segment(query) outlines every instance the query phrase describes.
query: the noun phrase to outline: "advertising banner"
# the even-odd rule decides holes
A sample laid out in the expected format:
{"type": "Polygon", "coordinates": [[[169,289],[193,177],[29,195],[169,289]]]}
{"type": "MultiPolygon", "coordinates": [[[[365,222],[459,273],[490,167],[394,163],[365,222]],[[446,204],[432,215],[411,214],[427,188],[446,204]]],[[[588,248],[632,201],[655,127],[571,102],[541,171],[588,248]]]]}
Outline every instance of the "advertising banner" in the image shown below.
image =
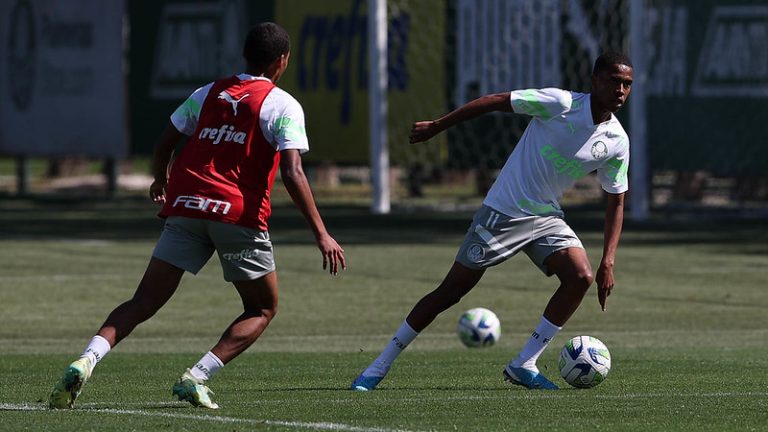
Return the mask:
{"type": "Polygon", "coordinates": [[[706,170],[719,175],[766,175],[768,171],[768,124],[765,120],[768,109],[768,5],[763,1],[688,0],[682,1],[650,0],[647,14],[648,58],[650,67],[648,81],[648,140],[651,151],[651,168],[656,169],[670,169],[684,171],[706,170]]]}
{"type": "MultiPolygon", "coordinates": [[[[332,160],[337,163],[367,164],[369,159],[368,98],[368,81],[367,2],[363,0],[280,0],[275,3],[275,20],[287,29],[292,38],[291,64],[279,84],[294,96],[304,107],[311,150],[305,158],[310,161],[332,160]]],[[[388,58],[389,114],[388,129],[390,142],[407,143],[410,124],[414,121],[441,113],[446,109],[445,74],[445,1],[424,0],[417,2],[388,2],[388,58]]],[[[397,147],[393,146],[393,163],[398,163],[397,147]]]]}
{"type": "Polygon", "coordinates": [[[121,157],[127,154],[125,135],[126,128],[123,27],[124,1],[70,0],[64,2],[52,0],[7,0],[0,3],[0,117],[0,154],[35,156],[76,155],[107,157],[121,157]]]}
{"type": "Polygon", "coordinates": [[[217,79],[245,71],[245,63],[242,57],[243,42],[250,26],[260,21],[273,19],[272,1],[219,0],[211,1],[179,0],[159,0],[155,1],[132,1],[127,4],[130,23],[130,53],[129,98],[131,109],[131,151],[135,154],[150,154],[161,132],[169,123],[170,114],[196,89],[217,79]]]}

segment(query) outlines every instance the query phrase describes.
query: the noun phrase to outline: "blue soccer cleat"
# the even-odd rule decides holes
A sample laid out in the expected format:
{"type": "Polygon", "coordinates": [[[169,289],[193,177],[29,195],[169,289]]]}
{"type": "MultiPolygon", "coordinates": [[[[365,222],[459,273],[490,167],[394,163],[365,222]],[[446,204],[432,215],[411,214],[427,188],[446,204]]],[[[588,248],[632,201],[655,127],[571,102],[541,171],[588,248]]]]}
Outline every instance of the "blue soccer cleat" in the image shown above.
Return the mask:
{"type": "Polygon", "coordinates": [[[516,385],[520,385],[532,390],[557,390],[560,388],[550,381],[540,373],[536,371],[519,367],[514,367],[507,365],[503,371],[504,380],[516,385]]]}
{"type": "Polygon", "coordinates": [[[374,390],[377,385],[383,380],[384,376],[365,376],[361,374],[354,380],[351,386],[351,389],[357,391],[370,391],[374,390]]]}

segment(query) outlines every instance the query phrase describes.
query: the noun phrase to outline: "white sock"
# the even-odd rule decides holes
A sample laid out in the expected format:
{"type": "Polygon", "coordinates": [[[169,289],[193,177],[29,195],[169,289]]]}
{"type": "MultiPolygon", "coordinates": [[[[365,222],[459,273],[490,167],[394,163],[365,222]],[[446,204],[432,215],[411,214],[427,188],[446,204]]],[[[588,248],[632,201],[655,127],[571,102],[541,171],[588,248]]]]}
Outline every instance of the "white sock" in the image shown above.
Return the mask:
{"type": "Polygon", "coordinates": [[[190,370],[191,374],[196,378],[203,381],[210,379],[218,370],[224,367],[223,362],[209,350],[190,370]]]}
{"type": "Polygon", "coordinates": [[[542,316],[541,321],[516,359],[509,364],[514,367],[521,367],[537,371],[536,362],[538,358],[545,349],[549,343],[562,328],[555,325],[542,316]]]}
{"type": "Polygon", "coordinates": [[[95,334],[80,357],[85,357],[90,360],[91,372],[97,363],[105,357],[111,348],[109,342],[101,336],[95,334]]]}
{"type": "Polygon", "coordinates": [[[384,376],[388,372],[391,365],[397,357],[416,337],[419,333],[414,330],[406,321],[404,321],[377,359],[373,361],[363,373],[366,376],[384,376]]]}

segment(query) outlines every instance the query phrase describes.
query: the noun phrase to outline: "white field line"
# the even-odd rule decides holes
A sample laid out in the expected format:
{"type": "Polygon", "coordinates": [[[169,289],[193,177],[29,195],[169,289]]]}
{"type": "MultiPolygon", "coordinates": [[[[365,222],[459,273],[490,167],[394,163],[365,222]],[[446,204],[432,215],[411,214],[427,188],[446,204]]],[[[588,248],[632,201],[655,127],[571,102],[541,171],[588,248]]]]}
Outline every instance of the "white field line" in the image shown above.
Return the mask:
{"type": "MultiPolygon", "coordinates": [[[[433,400],[437,401],[444,400],[454,401],[471,400],[500,400],[523,399],[527,400],[544,399],[565,399],[585,394],[588,390],[565,389],[558,392],[550,391],[543,391],[535,392],[523,391],[495,396],[480,396],[416,397],[377,397],[376,401],[385,403],[433,400]]],[[[689,393],[633,393],[610,395],[591,395],[596,399],[605,399],[614,400],[629,399],[686,398],[734,398],[745,397],[768,398],[768,392],[707,392],[701,393],[691,392],[689,393]]],[[[99,412],[130,413],[139,413],[145,415],[166,414],[164,413],[154,413],[141,410],[119,410],[100,407],[117,405],[117,403],[101,402],[78,404],[78,409],[99,412]]],[[[48,411],[46,407],[40,404],[16,404],[0,403],[0,411],[48,411]]],[[[120,402],[119,405],[151,406],[157,408],[187,407],[187,403],[162,401],[164,402],[120,402]]],[[[211,421],[222,421],[217,419],[227,419],[232,422],[245,422],[257,424],[282,424],[287,422],[208,416],[201,417],[211,421]]],[[[347,404],[360,398],[361,394],[356,392],[350,392],[350,398],[323,399],[327,403],[347,404]]],[[[402,431],[397,429],[367,428],[344,425],[338,425],[346,428],[337,430],[362,431],[385,431],[389,432],[402,431]]],[[[239,403],[245,406],[255,406],[267,404],[284,404],[293,400],[270,399],[249,403],[239,403]]],[[[197,418],[201,416],[179,414],[180,418],[197,418]]],[[[301,423],[306,425],[327,424],[331,423],[301,423]]]]}
{"type": "MultiPolygon", "coordinates": [[[[396,429],[361,427],[338,423],[322,422],[307,422],[251,419],[211,415],[202,415],[154,412],[142,410],[128,409],[98,408],[85,408],[77,411],[91,411],[95,413],[106,413],[111,414],[166,418],[185,420],[204,421],[227,424],[242,424],[274,426],[279,426],[288,428],[335,431],[364,432],[407,432],[406,430],[396,429]]],[[[50,411],[45,407],[40,405],[0,403],[0,411],[50,411]]]]}
{"type": "MultiPolygon", "coordinates": [[[[641,399],[645,398],[649,399],[662,398],[720,398],[743,397],[768,397],[768,392],[710,392],[708,393],[644,393],[609,395],[593,395],[592,397],[596,399],[607,399],[611,400],[632,399],[641,399]]],[[[490,396],[465,396],[449,397],[445,399],[449,400],[459,401],[462,400],[483,400],[506,399],[565,399],[583,393],[580,390],[573,389],[564,393],[546,392],[528,392],[518,395],[490,396]]]]}

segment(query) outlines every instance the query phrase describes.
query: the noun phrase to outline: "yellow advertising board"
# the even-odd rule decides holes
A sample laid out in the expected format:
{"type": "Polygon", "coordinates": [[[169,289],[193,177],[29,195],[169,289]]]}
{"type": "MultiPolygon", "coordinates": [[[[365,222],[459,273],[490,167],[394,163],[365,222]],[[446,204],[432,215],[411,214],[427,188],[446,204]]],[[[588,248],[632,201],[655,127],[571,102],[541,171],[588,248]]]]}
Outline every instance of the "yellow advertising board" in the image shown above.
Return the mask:
{"type": "MultiPolygon", "coordinates": [[[[339,164],[367,164],[369,159],[367,0],[277,0],[275,4],[275,21],[287,29],[291,37],[291,64],[279,84],[304,106],[311,151],[306,156],[309,161],[332,161],[339,164]]],[[[445,78],[445,6],[442,0],[388,1],[388,28],[389,52],[388,59],[390,147],[394,150],[407,142],[408,130],[412,122],[440,115],[447,109],[445,78]],[[428,56],[421,50],[429,50],[428,56]]],[[[393,151],[393,163],[398,163],[398,151],[393,151]]]]}

